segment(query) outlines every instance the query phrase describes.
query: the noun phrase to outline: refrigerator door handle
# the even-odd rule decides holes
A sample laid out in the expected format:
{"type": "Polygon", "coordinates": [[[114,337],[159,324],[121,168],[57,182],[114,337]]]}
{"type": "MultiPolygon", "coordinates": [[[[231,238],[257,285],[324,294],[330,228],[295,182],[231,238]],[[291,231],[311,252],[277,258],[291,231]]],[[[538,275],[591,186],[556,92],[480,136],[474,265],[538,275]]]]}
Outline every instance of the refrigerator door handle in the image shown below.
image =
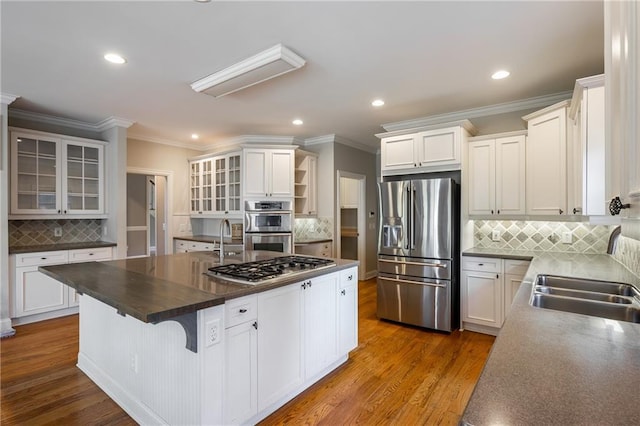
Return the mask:
{"type": "Polygon", "coordinates": [[[414,284],[427,286],[434,287],[446,288],[448,286],[445,284],[440,284],[423,282],[407,280],[400,279],[387,277],[386,276],[381,278],[384,279],[382,280],[410,284],[414,284]]]}
{"type": "Polygon", "coordinates": [[[398,264],[404,264],[420,266],[425,266],[443,268],[447,268],[447,264],[427,263],[416,262],[404,261],[399,261],[383,259],[378,259],[379,262],[382,262],[398,264]]]}
{"type": "Polygon", "coordinates": [[[412,225],[412,209],[411,188],[409,183],[406,188],[407,189],[406,200],[406,215],[409,215],[408,220],[405,221],[406,232],[404,233],[406,237],[405,250],[409,250],[411,245],[412,225]]]}
{"type": "Polygon", "coordinates": [[[415,235],[415,222],[414,220],[417,212],[415,210],[416,191],[415,187],[412,182],[411,187],[412,191],[411,204],[412,208],[411,215],[411,247],[409,247],[413,250],[416,246],[415,241],[416,236],[415,235]]]}

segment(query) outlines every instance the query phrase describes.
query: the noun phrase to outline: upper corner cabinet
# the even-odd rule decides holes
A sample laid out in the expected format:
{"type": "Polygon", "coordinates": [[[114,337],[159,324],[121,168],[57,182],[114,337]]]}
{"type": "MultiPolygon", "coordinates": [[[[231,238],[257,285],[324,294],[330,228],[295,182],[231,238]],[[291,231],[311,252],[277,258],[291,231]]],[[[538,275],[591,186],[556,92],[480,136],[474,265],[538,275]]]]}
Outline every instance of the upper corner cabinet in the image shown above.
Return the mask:
{"type": "Polygon", "coordinates": [[[104,213],[104,142],[26,130],[11,129],[11,196],[10,211],[12,215],[60,218],[61,216],[68,217],[101,217],[104,213]]]}
{"type": "Polygon", "coordinates": [[[462,161],[462,145],[470,135],[475,133],[475,129],[469,121],[465,121],[444,126],[405,130],[376,135],[381,137],[381,170],[383,175],[391,175],[452,170],[460,169],[462,161]]]}
{"type": "Polygon", "coordinates": [[[528,134],[526,146],[526,211],[528,215],[567,215],[567,118],[569,102],[568,99],[544,109],[522,117],[527,122],[528,134]]]}
{"type": "Polygon", "coordinates": [[[250,198],[294,198],[294,149],[258,149],[250,148],[243,151],[244,159],[244,196],[250,198]]]}

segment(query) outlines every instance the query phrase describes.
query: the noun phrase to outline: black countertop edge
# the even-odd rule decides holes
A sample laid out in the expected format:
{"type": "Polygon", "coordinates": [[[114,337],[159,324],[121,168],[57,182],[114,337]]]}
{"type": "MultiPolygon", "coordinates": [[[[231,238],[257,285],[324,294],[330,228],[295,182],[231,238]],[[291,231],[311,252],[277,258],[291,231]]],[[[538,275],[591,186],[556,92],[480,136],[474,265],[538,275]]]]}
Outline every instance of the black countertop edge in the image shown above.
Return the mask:
{"type": "Polygon", "coordinates": [[[17,254],[52,251],[70,250],[91,248],[114,247],[118,245],[116,243],[103,241],[89,241],[87,242],[64,243],[56,244],[21,246],[9,246],[8,250],[9,254],[17,254]]]}
{"type": "MultiPolygon", "coordinates": [[[[219,236],[199,235],[195,235],[191,236],[174,236],[172,240],[181,240],[198,242],[211,243],[217,243],[221,240],[219,236]]],[[[225,244],[242,245],[243,243],[243,238],[233,238],[225,237],[224,240],[225,244]]]]}
{"type": "Polygon", "coordinates": [[[332,242],[333,242],[333,239],[329,238],[311,238],[305,239],[307,238],[304,239],[294,240],[294,245],[305,245],[317,243],[332,242]]]}

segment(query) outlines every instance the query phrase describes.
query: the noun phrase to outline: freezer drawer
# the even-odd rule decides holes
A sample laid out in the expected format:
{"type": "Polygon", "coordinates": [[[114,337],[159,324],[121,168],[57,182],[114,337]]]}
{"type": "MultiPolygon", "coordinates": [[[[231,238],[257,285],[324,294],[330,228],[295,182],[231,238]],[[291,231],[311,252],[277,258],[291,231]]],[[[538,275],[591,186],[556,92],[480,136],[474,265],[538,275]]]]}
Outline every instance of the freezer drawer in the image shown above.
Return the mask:
{"type": "Polygon", "coordinates": [[[377,316],[382,319],[386,319],[399,322],[448,332],[452,331],[451,314],[451,282],[447,280],[431,280],[395,275],[379,274],[377,281],[377,316]]]}
{"type": "Polygon", "coordinates": [[[450,280],[452,275],[451,261],[443,259],[431,259],[378,255],[378,271],[384,275],[388,276],[397,275],[402,275],[414,277],[409,279],[415,279],[415,277],[420,277],[418,280],[425,278],[444,280],[450,280]]]}

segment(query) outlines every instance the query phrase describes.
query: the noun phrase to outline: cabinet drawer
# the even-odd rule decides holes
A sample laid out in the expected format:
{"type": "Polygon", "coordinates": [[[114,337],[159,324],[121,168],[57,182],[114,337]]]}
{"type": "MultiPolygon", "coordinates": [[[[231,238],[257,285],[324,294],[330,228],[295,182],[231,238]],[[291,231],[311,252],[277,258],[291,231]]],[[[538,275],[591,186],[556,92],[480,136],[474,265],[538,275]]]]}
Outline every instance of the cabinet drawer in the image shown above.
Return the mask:
{"type": "Polygon", "coordinates": [[[71,263],[91,261],[112,260],[112,247],[104,247],[102,248],[95,248],[72,250],[69,251],[69,262],[71,263]]]}
{"type": "Polygon", "coordinates": [[[355,268],[351,268],[341,271],[340,272],[340,282],[339,284],[341,289],[353,285],[357,285],[358,279],[357,268],[353,267],[355,268]]]}
{"type": "Polygon", "coordinates": [[[523,276],[525,275],[529,266],[530,262],[525,260],[520,260],[504,259],[504,274],[511,274],[523,276]]]}
{"type": "Polygon", "coordinates": [[[18,267],[51,265],[68,263],[68,251],[64,250],[59,251],[37,252],[25,254],[19,254],[15,255],[15,266],[18,267]]]}
{"type": "Polygon", "coordinates": [[[472,257],[463,257],[462,264],[462,269],[467,270],[476,271],[487,272],[502,273],[502,259],[498,258],[472,257]]]}
{"type": "Polygon", "coordinates": [[[233,299],[225,304],[225,328],[229,328],[245,322],[257,319],[257,295],[252,295],[234,299],[233,299]]]}

